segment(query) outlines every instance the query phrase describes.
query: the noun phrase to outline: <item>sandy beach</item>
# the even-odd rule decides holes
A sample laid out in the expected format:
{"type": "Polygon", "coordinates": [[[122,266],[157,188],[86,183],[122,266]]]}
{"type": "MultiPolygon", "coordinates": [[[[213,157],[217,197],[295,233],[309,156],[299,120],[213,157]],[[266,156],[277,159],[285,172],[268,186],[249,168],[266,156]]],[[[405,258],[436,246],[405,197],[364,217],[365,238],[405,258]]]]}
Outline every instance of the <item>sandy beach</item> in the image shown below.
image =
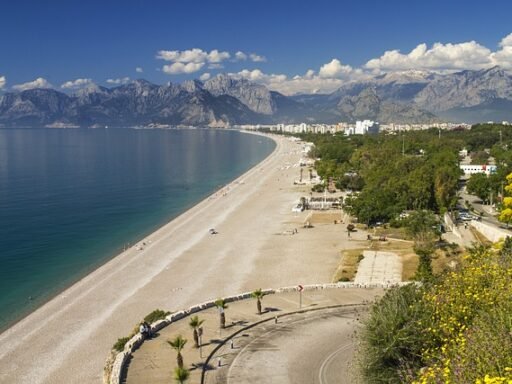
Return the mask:
{"type": "Polygon", "coordinates": [[[301,157],[301,146],[284,137],[275,137],[277,148],[268,158],[245,174],[81,280],[27,317],[0,335],[0,383],[101,383],[104,363],[112,345],[120,337],[126,336],[145,315],[157,308],[175,311],[199,302],[252,289],[329,282],[339,261],[339,250],[347,240],[341,224],[319,223],[310,229],[301,228],[308,212],[294,213],[292,208],[306,192],[308,188],[293,186],[293,180],[299,177],[299,167],[294,166],[301,157]],[[219,234],[209,234],[209,228],[215,228],[219,234]],[[299,233],[291,234],[296,227],[299,233]]]}

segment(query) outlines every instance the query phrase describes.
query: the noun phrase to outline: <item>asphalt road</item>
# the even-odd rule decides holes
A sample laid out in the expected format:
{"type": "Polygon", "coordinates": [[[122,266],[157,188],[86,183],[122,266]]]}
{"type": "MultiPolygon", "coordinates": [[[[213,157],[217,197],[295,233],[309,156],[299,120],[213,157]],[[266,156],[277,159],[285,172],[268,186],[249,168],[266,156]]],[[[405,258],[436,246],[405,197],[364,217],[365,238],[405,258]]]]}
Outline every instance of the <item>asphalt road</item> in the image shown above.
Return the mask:
{"type": "Polygon", "coordinates": [[[481,221],[503,229],[507,229],[505,225],[497,220],[495,216],[489,213],[490,211],[490,206],[486,205],[483,205],[481,200],[477,196],[471,195],[461,190],[459,193],[462,199],[459,201],[459,205],[464,208],[464,202],[467,200],[474,208],[478,212],[484,212],[481,221]]]}
{"type": "Polygon", "coordinates": [[[359,311],[343,309],[331,309],[297,315],[281,323],[262,326],[248,334],[235,341],[235,348],[239,348],[238,352],[227,368],[223,380],[217,381],[231,384],[254,383],[293,384],[335,384],[352,383],[352,368],[354,349],[354,333],[359,323],[358,319],[360,315],[359,311]]]}

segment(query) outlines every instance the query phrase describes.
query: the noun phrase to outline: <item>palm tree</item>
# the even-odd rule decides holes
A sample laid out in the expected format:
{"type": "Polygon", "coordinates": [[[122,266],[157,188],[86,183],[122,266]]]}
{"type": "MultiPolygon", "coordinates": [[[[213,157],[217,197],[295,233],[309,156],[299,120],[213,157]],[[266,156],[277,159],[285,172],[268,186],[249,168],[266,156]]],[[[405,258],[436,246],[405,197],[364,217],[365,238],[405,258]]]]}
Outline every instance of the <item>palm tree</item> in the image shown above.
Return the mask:
{"type": "Polygon", "coordinates": [[[195,345],[195,349],[199,347],[199,335],[198,330],[200,327],[204,322],[204,320],[199,320],[199,316],[192,316],[189,321],[189,325],[193,330],[193,336],[195,345]]]}
{"type": "Polygon", "coordinates": [[[181,352],[187,342],[186,338],[185,340],[181,335],[177,335],[173,340],[168,340],[167,342],[172,348],[176,350],[177,354],[177,364],[179,368],[183,368],[183,358],[181,354],[181,352]]]}
{"type": "Polygon", "coordinates": [[[189,370],[183,368],[177,367],[174,371],[174,378],[176,381],[177,382],[181,384],[185,383],[188,379],[190,374],[189,370]]]}
{"type": "Polygon", "coordinates": [[[226,323],[225,314],[225,309],[229,308],[228,307],[224,299],[223,299],[220,298],[215,301],[215,306],[219,309],[220,317],[220,326],[221,328],[225,328],[225,321],[226,323]]]}
{"type": "Polygon", "coordinates": [[[262,312],[262,308],[261,301],[262,299],[265,295],[265,293],[263,293],[261,288],[257,289],[258,290],[253,291],[251,295],[252,297],[257,299],[257,306],[258,314],[262,315],[261,314],[262,312]]]}

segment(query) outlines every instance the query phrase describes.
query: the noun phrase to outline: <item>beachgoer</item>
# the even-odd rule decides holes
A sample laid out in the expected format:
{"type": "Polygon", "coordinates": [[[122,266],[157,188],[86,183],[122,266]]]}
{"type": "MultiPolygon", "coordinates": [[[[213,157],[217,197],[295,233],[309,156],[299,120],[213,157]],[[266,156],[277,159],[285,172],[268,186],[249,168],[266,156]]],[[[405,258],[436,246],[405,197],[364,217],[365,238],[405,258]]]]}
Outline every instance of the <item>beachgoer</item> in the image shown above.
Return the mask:
{"type": "Polygon", "coordinates": [[[147,337],[151,337],[152,335],[151,327],[145,320],[144,323],[143,322],[145,328],[147,337]]]}
{"type": "Polygon", "coordinates": [[[152,337],[151,336],[151,329],[148,323],[144,321],[144,322],[141,323],[139,329],[140,333],[146,338],[152,337]]]}

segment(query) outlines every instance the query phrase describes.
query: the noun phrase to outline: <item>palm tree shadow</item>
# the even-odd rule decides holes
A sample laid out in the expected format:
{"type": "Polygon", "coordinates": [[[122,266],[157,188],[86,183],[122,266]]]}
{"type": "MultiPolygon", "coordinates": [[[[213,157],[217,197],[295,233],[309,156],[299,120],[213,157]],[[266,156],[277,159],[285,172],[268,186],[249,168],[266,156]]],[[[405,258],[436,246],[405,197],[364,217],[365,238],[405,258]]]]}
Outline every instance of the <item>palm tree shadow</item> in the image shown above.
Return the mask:
{"type": "Polygon", "coordinates": [[[264,314],[273,312],[277,312],[282,311],[278,308],[270,307],[265,307],[263,312],[261,313],[264,314]]]}
{"type": "Polygon", "coordinates": [[[193,364],[193,366],[194,368],[190,370],[201,369],[205,371],[213,370],[214,368],[211,364],[199,363],[195,364],[193,364]]]}
{"type": "Polygon", "coordinates": [[[226,328],[230,328],[236,326],[243,326],[248,324],[249,322],[244,320],[240,320],[240,321],[233,322],[225,327],[226,328]]]}

